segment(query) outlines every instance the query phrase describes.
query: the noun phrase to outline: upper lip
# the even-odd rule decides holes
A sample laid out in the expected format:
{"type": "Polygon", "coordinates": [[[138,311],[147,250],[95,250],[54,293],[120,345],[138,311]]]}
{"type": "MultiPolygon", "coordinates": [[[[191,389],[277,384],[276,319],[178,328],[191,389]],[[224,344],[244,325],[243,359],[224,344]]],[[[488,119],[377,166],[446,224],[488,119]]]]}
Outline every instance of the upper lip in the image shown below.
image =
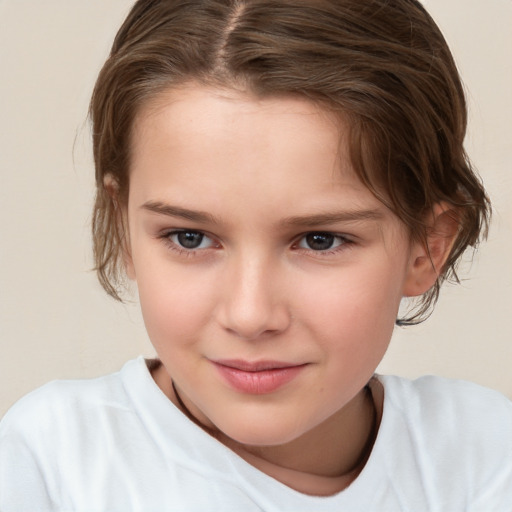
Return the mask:
{"type": "Polygon", "coordinates": [[[222,359],[220,360],[213,360],[214,363],[220,365],[238,370],[249,372],[256,372],[260,371],[282,369],[301,366],[305,363],[294,363],[271,360],[264,360],[252,362],[238,359],[222,359]]]}

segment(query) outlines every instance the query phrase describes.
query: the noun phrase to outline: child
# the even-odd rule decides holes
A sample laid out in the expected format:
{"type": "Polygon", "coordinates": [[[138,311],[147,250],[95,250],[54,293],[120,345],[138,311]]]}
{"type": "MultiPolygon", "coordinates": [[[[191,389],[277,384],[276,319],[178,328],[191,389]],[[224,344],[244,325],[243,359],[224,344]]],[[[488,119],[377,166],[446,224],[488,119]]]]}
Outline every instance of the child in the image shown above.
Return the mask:
{"type": "Polygon", "coordinates": [[[485,235],[489,212],[488,199],[463,152],[466,112],[461,83],[445,41],[431,18],[416,0],[187,0],[139,0],[118,33],[109,58],[99,76],[91,103],[97,190],[93,221],[94,246],[99,280],[110,295],[121,299],[124,275],[137,285],[146,328],[159,359],[129,361],[119,373],[90,381],[54,382],[30,394],[11,409],[0,425],[0,509],[4,512],[33,511],[433,511],[508,511],[512,509],[512,404],[499,394],[468,383],[428,377],[414,381],[373,374],[389,343],[394,324],[415,324],[429,315],[444,279],[455,276],[455,267],[463,252],[485,235]],[[419,297],[416,309],[396,320],[402,297],[419,297]]]}

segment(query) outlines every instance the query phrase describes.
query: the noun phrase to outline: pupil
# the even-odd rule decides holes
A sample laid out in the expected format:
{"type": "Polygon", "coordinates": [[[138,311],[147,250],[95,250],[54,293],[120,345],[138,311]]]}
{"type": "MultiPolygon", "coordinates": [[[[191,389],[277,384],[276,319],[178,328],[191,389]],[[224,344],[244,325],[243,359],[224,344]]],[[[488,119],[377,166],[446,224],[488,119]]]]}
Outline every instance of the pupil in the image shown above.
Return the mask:
{"type": "Polygon", "coordinates": [[[178,240],[181,246],[188,249],[194,249],[200,246],[204,236],[202,233],[194,232],[180,232],[178,235],[178,240]]]}
{"type": "Polygon", "coordinates": [[[313,233],[306,236],[306,240],[308,245],[311,249],[320,251],[321,250],[326,250],[332,247],[334,240],[334,235],[328,234],[317,233],[313,233]]]}

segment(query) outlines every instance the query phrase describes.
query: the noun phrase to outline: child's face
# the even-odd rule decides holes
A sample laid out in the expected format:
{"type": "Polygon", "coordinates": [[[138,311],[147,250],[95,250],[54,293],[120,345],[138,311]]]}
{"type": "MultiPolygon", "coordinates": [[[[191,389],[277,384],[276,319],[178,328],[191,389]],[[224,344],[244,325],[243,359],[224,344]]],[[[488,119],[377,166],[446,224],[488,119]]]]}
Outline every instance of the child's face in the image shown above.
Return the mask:
{"type": "Polygon", "coordinates": [[[413,279],[413,247],[400,221],[362,185],[350,168],[342,131],[329,115],[305,100],[288,98],[258,100],[239,93],[196,87],[165,93],[141,112],[135,125],[128,206],[129,240],[128,273],[137,283],[145,322],[150,338],[167,371],[175,381],[187,406],[202,422],[245,444],[272,445],[287,442],[313,429],[352,400],[371,378],[389,343],[400,301],[413,279]]]}

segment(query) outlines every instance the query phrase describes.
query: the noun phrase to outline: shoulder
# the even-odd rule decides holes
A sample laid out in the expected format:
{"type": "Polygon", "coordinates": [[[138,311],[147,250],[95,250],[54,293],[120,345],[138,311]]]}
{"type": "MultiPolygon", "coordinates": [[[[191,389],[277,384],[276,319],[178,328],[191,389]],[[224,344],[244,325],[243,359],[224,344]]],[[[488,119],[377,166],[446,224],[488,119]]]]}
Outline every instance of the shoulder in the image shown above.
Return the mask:
{"type": "Polygon", "coordinates": [[[433,376],[425,376],[415,380],[411,380],[392,376],[379,377],[384,386],[386,404],[410,419],[425,422],[431,429],[441,425],[444,431],[448,426],[458,430],[463,424],[469,432],[478,431],[482,426],[494,432],[512,433],[512,402],[500,393],[494,390],[470,382],[433,376]]]}
{"type": "Polygon", "coordinates": [[[144,489],[154,489],[164,471],[165,465],[133,400],[145,403],[149,393],[144,393],[144,385],[150,387],[151,378],[143,358],[126,363],[121,371],[104,377],[85,380],[54,381],[28,394],[11,408],[0,423],[0,509],[32,510],[35,502],[40,510],[112,510],[114,502],[118,510],[129,508],[130,500],[144,489]],[[111,482],[109,492],[105,494],[105,482],[111,482]]]}
{"type": "Polygon", "coordinates": [[[134,411],[124,385],[126,371],[137,374],[142,366],[136,361],[130,361],[117,373],[95,379],[53,381],[26,395],[9,410],[0,423],[0,496],[3,489],[25,482],[27,488],[39,490],[37,496],[49,495],[58,497],[64,481],[73,486],[75,482],[85,481],[89,474],[97,472],[106,454],[111,452],[116,441],[125,442],[126,436],[118,435],[140,423],[134,411]],[[78,459],[82,464],[75,464],[78,459]]]}
{"type": "Polygon", "coordinates": [[[512,506],[512,402],[498,392],[469,382],[429,376],[413,380],[387,376],[378,378],[383,383],[385,391],[383,426],[387,433],[386,439],[393,441],[392,447],[399,452],[401,457],[420,472],[423,485],[427,482],[432,486],[431,494],[443,492],[445,496],[460,492],[474,506],[474,510],[480,510],[477,505],[494,504],[481,510],[503,510],[501,503],[512,506]]]}
{"type": "Polygon", "coordinates": [[[29,393],[12,406],[0,423],[0,437],[15,433],[20,436],[29,436],[33,439],[44,435],[55,434],[61,429],[70,427],[72,423],[85,425],[93,417],[104,413],[106,408],[113,410],[121,410],[129,408],[129,401],[123,388],[121,371],[107,376],[92,379],[72,380],[60,380],[51,382],[29,393]]]}

